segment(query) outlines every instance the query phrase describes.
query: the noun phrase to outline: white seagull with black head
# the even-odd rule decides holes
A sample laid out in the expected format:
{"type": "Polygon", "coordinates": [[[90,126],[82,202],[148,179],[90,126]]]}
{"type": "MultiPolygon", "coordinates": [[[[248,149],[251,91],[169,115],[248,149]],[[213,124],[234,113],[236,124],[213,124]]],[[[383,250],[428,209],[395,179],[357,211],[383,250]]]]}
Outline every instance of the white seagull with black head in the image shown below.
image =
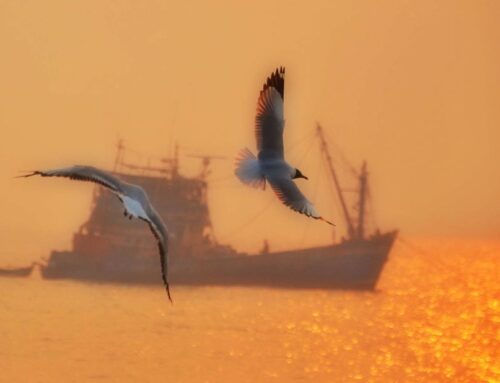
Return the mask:
{"type": "Polygon", "coordinates": [[[332,225],[334,225],[318,214],[313,205],[302,193],[293,180],[299,178],[307,179],[300,170],[287,163],[284,158],[283,132],[284,128],[284,81],[285,69],[281,67],[269,76],[259,95],[255,125],[255,129],[258,153],[257,159],[248,148],[242,150],[236,160],[236,167],[235,174],[242,182],[252,187],[264,189],[267,181],[279,199],[288,207],[311,218],[322,220],[332,225]]]}
{"type": "Polygon", "coordinates": [[[168,242],[168,235],[166,227],[161,217],[151,204],[145,191],[139,186],[121,181],[116,177],[106,172],[96,168],[88,166],[74,166],[72,167],[40,171],[34,171],[19,177],[29,177],[37,175],[44,177],[64,177],[75,180],[86,181],[95,183],[105,187],[115,194],[120,200],[124,207],[124,215],[130,219],[134,218],[138,218],[146,222],[149,226],[158,243],[161,263],[161,271],[163,280],[169,300],[172,302],[167,279],[167,264],[168,242]]]}

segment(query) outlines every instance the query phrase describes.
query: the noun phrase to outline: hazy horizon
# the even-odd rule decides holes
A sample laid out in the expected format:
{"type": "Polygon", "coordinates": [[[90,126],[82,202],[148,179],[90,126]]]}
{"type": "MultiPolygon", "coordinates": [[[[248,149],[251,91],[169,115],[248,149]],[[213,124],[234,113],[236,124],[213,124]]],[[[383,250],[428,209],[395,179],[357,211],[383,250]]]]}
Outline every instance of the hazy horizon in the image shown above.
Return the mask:
{"type": "MultiPolygon", "coordinates": [[[[0,254],[5,262],[35,259],[54,249],[69,248],[72,234],[89,215],[92,186],[61,180],[11,178],[23,170],[86,164],[112,169],[118,137],[137,152],[168,156],[177,141],[181,150],[181,173],[196,176],[201,163],[184,155],[193,153],[228,156],[228,160],[213,162],[209,197],[212,219],[218,239],[243,251],[257,251],[266,237],[273,248],[296,247],[329,242],[330,227],[294,213],[273,199],[272,191],[259,192],[242,186],[233,176],[233,157],[245,145],[255,152],[253,125],[258,92],[267,76],[279,65],[287,68],[285,91],[286,146],[294,146],[287,158],[311,178],[300,186],[323,214],[345,229],[340,212],[330,200],[331,185],[319,168],[319,147],[310,134],[318,120],[355,166],[367,159],[377,223],[382,230],[399,229],[406,235],[424,237],[465,237],[498,238],[500,231],[500,167],[498,159],[500,111],[498,107],[500,55],[497,45],[500,37],[500,3],[455,1],[402,3],[397,1],[370,2],[316,1],[307,5],[283,1],[243,4],[221,1],[209,4],[190,2],[121,2],[75,1],[27,2],[3,1],[0,5],[0,45],[4,54],[0,64],[0,125],[5,136],[0,142],[1,231],[0,254]],[[261,210],[261,219],[248,225],[243,233],[237,230],[261,210]]],[[[147,158],[131,154],[130,161],[145,162],[147,158]]]]}

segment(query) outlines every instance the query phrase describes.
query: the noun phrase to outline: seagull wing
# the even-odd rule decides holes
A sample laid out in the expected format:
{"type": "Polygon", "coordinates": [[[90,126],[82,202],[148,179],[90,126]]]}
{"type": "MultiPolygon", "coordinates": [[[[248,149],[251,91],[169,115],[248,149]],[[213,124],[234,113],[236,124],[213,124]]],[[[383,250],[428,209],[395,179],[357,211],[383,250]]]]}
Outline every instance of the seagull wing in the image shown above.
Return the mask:
{"type": "Polygon", "coordinates": [[[158,213],[150,205],[151,210],[148,214],[148,219],[140,218],[147,223],[151,231],[157,240],[160,257],[162,278],[169,299],[172,303],[172,301],[169,288],[169,284],[167,278],[167,272],[168,266],[167,262],[168,246],[168,235],[165,224],[158,213]]]}
{"type": "Polygon", "coordinates": [[[258,99],[257,112],[255,126],[257,145],[259,152],[259,159],[263,159],[284,158],[283,134],[284,124],[283,112],[284,94],[284,80],[285,68],[279,68],[268,78],[261,91],[258,99]]]}
{"type": "Polygon", "coordinates": [[[303,194],[293,181],[293,180],[282,177],[268,177],[268,180],[273,190],[281,202],[293,210],[310,217],[315,218],[320,218],[313,205],[303,194]]]}
{"type": "MultiPolygon", "coordinates": [[[[73,167],[31,172],[20,177],[29,177],[37,175],[44,177],[63,177],[71,179],[92,182],[101,185],[115,193],[121,200],[125,194],[124,185],[118,178],[106,172],[96,168],[88,166],[80,166],[78,165],[73,167]]],[[[168,239],[166,227],[158,213],[154,209],[145,196],[148,206],[148,211],[147,218],[139,216],[137,217],[147,222],[153,234],[157,240],[160,255],[161,263],[162,278],[166,289],[169,300],[172,301],[170,294],[169,287],[166,274],[167,270],[168,239]]]]}
{"type": "Polygon", "coordinates": [[[318,214],[314,206],[302,193],[293,180],[282,177],[268,177],[267,179],[273,190],[281,202],[293,210],[312,218],[322,220],[329,224],[335,226],[332,222],[328,221],[318,214]]]}
{"type": "Polygon", "coordinates": [[[122,182],[116,177],[106,172],[91,166],[83,166],[78,165],[70,167],[39,171],[34,171],[20,177],[29,177],[37,175],[44,177],[63,177],[75,180],[86,181],[95,183],[105,187],[117,194],[123,193],[122,186],[122,182]]]}

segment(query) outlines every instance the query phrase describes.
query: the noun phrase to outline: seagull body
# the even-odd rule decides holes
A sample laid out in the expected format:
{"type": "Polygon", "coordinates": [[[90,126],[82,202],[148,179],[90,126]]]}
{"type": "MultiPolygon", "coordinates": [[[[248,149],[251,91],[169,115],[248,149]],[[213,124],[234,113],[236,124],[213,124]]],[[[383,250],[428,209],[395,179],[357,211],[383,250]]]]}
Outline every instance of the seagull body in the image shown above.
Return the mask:
{"type": "Polygon", "coordinates": [[[102,170],[89,166],[81,166],[77,165],[72,167],[31,172],[19,177],[29,177],[37,175],[44,177],[64,177],[76,180],[92,182],[103,186],[115,194],[120,200],[124,207],[124,215],[130,219],[137,218],[146,222],[150,228],[157,241],[160,255],[162,277],[170,302],[171,300],[167,275],[168,232],[165,225],[161,217],[151,204],[147,195],[142,187],[122,181],[116,177],[102,170]]]}
{"type": "Polygon", "coordinates": [[[307,179],[300,170],[292,166],[285,160],[283,139],[284,123],[284,82],[285,68],[279,68],[269,76],[259,95],[255,125],[255,129],[258,153],[258,158],[247,148],[242,150],[236,160],[236,167],[235,174],[243,183],[256,188],[264,189],[267,181],[281,202],[293,210],[312,218],[322,220],[332,225],[334,225],[318,214],[314,206],[301,192],[293,180],[299,178],[307,179]]]}

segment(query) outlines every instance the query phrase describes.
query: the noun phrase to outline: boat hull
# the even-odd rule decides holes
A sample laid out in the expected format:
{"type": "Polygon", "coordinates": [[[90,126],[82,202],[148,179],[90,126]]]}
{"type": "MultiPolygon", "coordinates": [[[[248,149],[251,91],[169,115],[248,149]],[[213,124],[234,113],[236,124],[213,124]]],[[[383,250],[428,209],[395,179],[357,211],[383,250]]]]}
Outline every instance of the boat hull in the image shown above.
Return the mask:
{"type": "Polygon", "coordinates": [[[17,268],[9,269],[1,268],[0,271],[0,276],[5,277],[28,277],[32,273],[33,267],[34,266],[30,266],[28,267],[17,268]]]}
{"type": "MultiPolygon", "coordinates": [[[[371,290],[375,288],[398,232],[389,232],[384,234],[379,234],[363,240],[348,240],[335,245],[274,253],[255,255],[219,256],[215,255],[203,257],[199,255],[172,257],[169,269],[169,279],[172,284],[185,285],[228,285],[297,288],[349,289],[371,290]]],[[[159,257],[147,257],[130,254],[80,254],[73,252],[55,252],[41,271],[44,278],[50,279],[65,278],[90,281],[124,283],[136,283],[149,284],[162,283],[159,268],[159,257]]]]}

